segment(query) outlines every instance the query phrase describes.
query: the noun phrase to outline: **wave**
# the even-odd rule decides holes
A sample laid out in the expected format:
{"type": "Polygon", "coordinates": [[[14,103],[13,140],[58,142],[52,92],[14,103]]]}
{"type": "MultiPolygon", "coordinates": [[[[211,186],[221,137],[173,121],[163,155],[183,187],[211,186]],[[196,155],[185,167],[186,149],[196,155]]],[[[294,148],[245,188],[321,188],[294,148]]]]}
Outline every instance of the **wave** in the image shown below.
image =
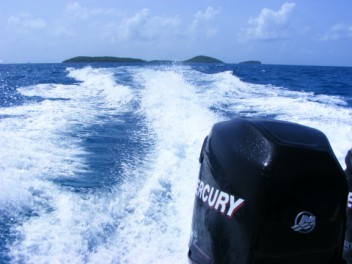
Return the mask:
{"type": "Polygon", "coordinates": [[[215,73],[200,72],[189,66],[146,67],[128,66],[112,68],[100,68],[86,67],[81,69],[67,68],[67,77],[74,79],[75,84],[40,84],[18,88],[18,92],[27,97],[41,97],[41,101],[32,101],[20,106],[0,108],[0,116],[7,116],[0,121],[0,158],[3,162],[0,168],[0,204],[4,211],[15,219],[7,230],[10,243],[6,246],[12,262],[46,263],[55,260],[59,262],[92,263],[166,263],[187,262],[186,254],[190,232],[194,195],[198,172],[198,157],[202,142],[214,123],[237,116],[273,118],[295,122],[317,128],[326,133],[341,164],[347,151],[352,144],[351,127],[351,110],[346,105],[343,97],[322,95],[291,90],[281,87],[244,82],[230,71],[215,73]],[[110,177],[119,179],[115,181],[106,180],[110,177]]]}

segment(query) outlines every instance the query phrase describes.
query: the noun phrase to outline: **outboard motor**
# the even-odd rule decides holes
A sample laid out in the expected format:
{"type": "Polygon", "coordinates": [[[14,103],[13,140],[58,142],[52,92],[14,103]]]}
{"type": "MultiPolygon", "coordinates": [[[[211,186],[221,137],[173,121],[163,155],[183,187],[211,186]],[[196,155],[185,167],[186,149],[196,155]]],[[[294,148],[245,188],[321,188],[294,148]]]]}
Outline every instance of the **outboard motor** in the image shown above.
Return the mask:
{"type": "Polygon", "coordinates": [[[342,263],[344,232],[346,219],[347,185],[344,172],[337,160],[325,135],[318,130],[293,123],[271,120],[237,118],[232,120],[218,123],[214,125],[210,134],[204,141],[200,157],[201,164],[198,183],[196,190],[191,235],[188,255],[190,264],[222,264],[226,263],[237,264],[287,264],[308,263],[331,264],[342,263]]]}
{"type": "Polygon", "coordinates": [[[345,160],[346,167],[345,171],[347,180],[348,190],[349,190],[347,202],[347,215],[345,232],[344,253],[344,260],[345,258],[347,264],[352,264],[352,149],[350,149],[347,153],[345,160]]]}

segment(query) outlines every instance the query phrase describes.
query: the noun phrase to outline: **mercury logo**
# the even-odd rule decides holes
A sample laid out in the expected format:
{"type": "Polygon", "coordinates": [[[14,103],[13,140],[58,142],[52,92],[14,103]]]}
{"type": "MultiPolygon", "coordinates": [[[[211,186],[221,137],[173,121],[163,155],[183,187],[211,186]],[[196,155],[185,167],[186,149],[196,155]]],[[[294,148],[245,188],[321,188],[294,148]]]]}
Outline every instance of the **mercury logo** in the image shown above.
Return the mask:
{"type": "Polygon", "coordinates": [[[348,204],[347,202],[348,209],[352,209],[352,192],[349,192],[348,195],[348,204]]]}
{"type": "Polygon", "coordinates": [[[297,215],[295,219],[295,223],[291,228],[295,231],[302,233],[307,233],[311,232],[314,228],[316,223],[316,216],[315,216],[311,213],[307,211],[302,211],[297,215]]]}
{"type": "Polygon", "coordinates": [[[236,197],[232,195],[217,189],[209,185],[204,183],[203,181],[199,180],[196,192],[196,197],[197,197],[211,208],[221,212],[221,213],[226,215],[231,218],[244,204],[244,199],[240,198],[236,198],[236,197]]]}

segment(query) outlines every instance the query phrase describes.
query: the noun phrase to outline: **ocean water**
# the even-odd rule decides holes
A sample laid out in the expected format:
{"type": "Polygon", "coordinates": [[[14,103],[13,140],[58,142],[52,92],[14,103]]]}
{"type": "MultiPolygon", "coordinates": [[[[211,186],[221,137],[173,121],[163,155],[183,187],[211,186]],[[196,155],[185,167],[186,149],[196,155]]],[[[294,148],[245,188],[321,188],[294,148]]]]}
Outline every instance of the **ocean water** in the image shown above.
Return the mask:
{"type": "Polygon", "coordinates": [[[352,143],[352,67],[340,67],[216,64],[183,65],[175,63],[162,65],[139,64],[32,64],[0,65],[0,263],[186,263],[195,189],[199,170],[198,157],[203,140],[214,123],[239,116],[269,118],[294,122],[316,128],[325,133],[341,166],[345,169],[344,158],[352,143]]]}

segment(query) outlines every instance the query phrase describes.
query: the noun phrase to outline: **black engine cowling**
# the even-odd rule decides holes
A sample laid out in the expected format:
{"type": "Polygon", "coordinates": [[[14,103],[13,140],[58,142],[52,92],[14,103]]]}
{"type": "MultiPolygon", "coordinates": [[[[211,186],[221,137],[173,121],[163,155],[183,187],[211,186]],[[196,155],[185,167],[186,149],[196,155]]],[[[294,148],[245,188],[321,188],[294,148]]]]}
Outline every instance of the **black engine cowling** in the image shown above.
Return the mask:
{"type": "Polygon", "coordinates": [[[205,264],[210,263],[259,264],[282,264],[311,263],[328,264],[343,263],[342,254],[346,214],[347,186],[344,172],[335,157],[326,136],[318,130],[293,123],[271,120],[237,118],[232,120],[215,124],[203,144],[200,157],[201,164],[194,206],[191,235],[188,254],[190,263],[205,264]]]}

